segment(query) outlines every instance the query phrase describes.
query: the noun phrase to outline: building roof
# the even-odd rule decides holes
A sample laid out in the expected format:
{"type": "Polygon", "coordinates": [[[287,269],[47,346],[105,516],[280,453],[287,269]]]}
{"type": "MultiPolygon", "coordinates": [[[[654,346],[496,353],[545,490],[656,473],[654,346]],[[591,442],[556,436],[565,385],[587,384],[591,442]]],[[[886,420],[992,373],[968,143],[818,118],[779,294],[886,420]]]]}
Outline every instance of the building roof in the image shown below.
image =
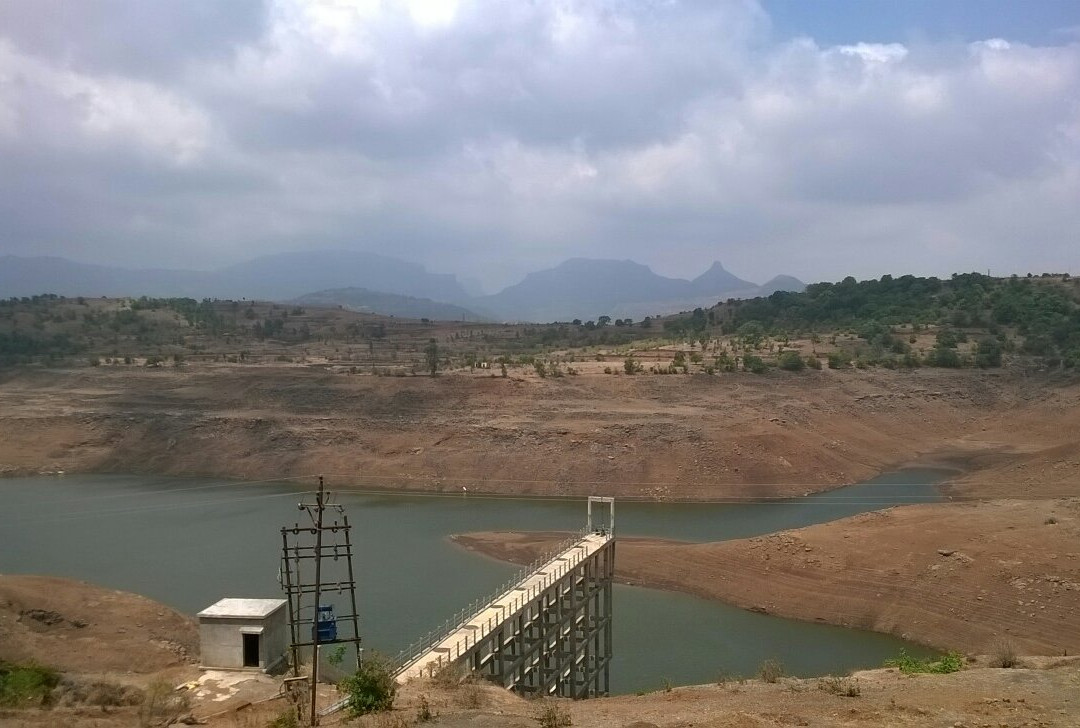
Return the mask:
{"type": "Polygon", "coordinates": [[[198,613],[198,618],[265,618],[285,605],[286,601],[282,599],[225,598],[224,598],[198,613]]]}

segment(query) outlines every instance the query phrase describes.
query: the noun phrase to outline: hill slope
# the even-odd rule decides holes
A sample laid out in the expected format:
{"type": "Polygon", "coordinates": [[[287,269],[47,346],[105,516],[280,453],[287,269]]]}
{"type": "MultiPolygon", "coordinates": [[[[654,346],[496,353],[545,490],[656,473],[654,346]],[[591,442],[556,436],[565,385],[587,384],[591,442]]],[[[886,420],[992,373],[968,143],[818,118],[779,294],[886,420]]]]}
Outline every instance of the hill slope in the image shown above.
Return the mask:
{"type": "Polygon", "coordinates": [[[484,321],[483,317],[469,309],[451,304],[437,302],[430,299],[383,293],[364,288],[350,287],[309,293],[294,299],[293,303],[305,305],[328,307],[340,306],[355,311],[407,318],[443,321],[484,321]]]}

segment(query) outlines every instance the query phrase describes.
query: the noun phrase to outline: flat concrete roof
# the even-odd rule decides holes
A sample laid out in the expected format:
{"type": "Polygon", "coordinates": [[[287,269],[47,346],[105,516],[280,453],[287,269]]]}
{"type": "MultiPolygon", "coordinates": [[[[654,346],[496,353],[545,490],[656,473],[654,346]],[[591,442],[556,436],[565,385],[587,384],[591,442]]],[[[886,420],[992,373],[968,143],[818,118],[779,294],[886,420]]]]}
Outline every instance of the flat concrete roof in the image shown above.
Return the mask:
{"type": "Polygon", "coordinates": [[[224,598],[198,613],[198,618],[264,618],[286,605],[286,600],[282,599],[224,598]]]}

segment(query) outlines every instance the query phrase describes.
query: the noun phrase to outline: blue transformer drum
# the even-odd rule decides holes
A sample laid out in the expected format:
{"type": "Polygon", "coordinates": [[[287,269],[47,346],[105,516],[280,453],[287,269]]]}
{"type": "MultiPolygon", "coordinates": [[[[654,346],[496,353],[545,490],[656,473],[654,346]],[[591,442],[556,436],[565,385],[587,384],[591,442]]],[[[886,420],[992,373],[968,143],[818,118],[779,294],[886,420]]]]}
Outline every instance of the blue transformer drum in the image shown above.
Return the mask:
{"type": "Polygon", "coordinates": [[[336,618],[332,605],[318,605],[316,621],[313,627],[319,643],[334,642],[337,638],[337,629],[336,618]]]}

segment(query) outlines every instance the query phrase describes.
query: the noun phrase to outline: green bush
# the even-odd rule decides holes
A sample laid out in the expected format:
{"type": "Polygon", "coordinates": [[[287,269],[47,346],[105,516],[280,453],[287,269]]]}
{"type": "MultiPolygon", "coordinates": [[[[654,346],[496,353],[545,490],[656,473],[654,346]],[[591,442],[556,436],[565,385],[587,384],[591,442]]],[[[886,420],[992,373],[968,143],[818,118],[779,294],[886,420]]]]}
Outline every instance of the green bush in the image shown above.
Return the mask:
{"type": "Polygon", "coordinates": [[[338,686],[348,700],[348,709],[351,716],[355,717],[374,712],[381,712],[391,709],[396,696],[397,684],[389,661],[377,652],[364,660],[359,669],[351,676],[344,678],[338,686]]]}
{"type": "Polygon", "coordinates": [[[778,365],[781,369],[789,371],[800,371],[805,368],[806,363],[797,351],[784,351],[778,358],[778,365]]]}
{"type": "Polygon", "coordinates": [[[830,369],[845,369],[850,365],[850,361],[848,357],[842,353],[833,351],[827,355],[827,364],[830,369]]]}
{"type": "Polygon", "coordinates": [[[962,361],[959,355],[955,349],[939,345],[934,347],[927,356],[926,363],[931,366],[945,368],[958,368],[962,366],[962,361]]]}
{"type": "Polygon", "coordinates": [[[945,674],[959,671],[963,666],[963,656],[958,653],[951,652],[936,659],[920,659],[909,656],[905,650],[901,650],[897,658],[890,659],[885,661],[885,666],[899,669],[902,673],[909,674],[922,673],[945,674]]]}
{"type": "Polygon", "coordinates": [[[756,374],[764,374],[767,370],[767,366],[762,358],[755,355],[748,354],[744,356],[743,363],[744,369],[756,374]]]}
{"type": "Polygon", "coordinates": [[[984,338],[977,343],[975,353],[975,365],[981,368],[996,368],[1002,366],[1002,348],[1000,343],[996,339],[990,338],[984,338]]]}
{"type": "Polygon", "coordinates": [[[806,365],[812,369],[818,370],[822,370],[822,365],[820,360],[817,356],[811,355],[807,355],[806,360],[805,358],[806,365]]]}
{"type": "Polygon", "coordinates": [[[0,707],[17,707],[27,705],[42,705],[48,703],[51,691],[59,684],[59,674],[52,669],[33,664],[19,665],[0,661],[0,707]]]}

